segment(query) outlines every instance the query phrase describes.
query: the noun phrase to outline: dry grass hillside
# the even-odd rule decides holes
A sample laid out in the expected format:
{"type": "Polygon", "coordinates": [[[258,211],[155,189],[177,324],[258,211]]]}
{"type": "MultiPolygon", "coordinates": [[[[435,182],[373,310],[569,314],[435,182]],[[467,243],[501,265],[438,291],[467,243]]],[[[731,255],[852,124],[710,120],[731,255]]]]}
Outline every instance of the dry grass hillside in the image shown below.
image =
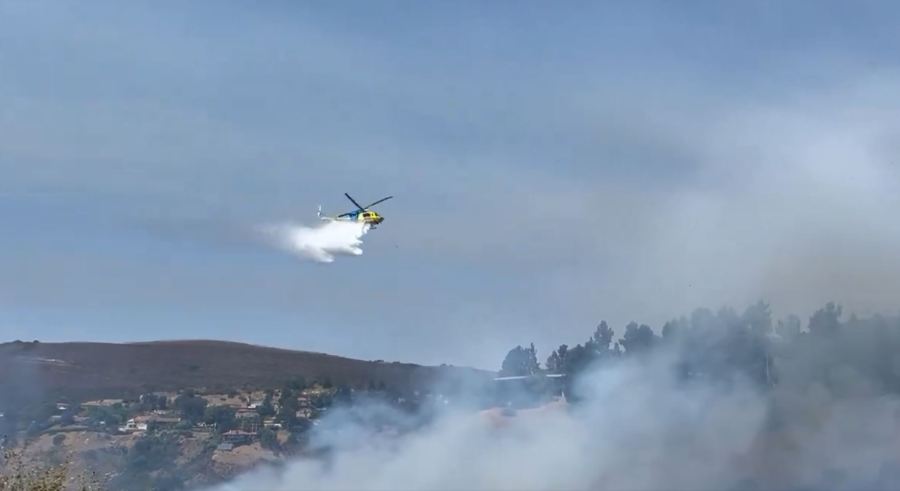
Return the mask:
{"type": "Polygon", "coordinates": [[[449,367],[429,367],[412,364],[365,361],[319,353],[279,349],[232,342],[197,340],[193,341],[166,341],[122,344],[81,342],[59,343],[17,342],[0,344],[0,373],[7,374],[5,382],[16,385],[16,392],[32,388],[41,392],[78,398],[91,397],[120,397],[152,391],[173,390],[189,387],[223,390],[257,387],[274,387],[298,378],[362,387],[370,383],[381,384],[401,391],[429,387],[441,379],[456,382],[484,380],[490,373],[472,369],[449,367]]]}

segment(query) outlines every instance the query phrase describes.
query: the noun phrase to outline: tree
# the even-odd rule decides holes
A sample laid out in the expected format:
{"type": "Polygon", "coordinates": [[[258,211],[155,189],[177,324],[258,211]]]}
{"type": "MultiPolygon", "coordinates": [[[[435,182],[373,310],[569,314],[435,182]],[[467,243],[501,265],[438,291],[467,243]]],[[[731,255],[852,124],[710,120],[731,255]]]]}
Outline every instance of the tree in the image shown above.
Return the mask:
{"type": "Polygon", "coordinates": [[[257,412],[261,418],[265,418],[270,417],[275,415],[276,413],[273,403],[273,391],[267,389],[263,403],[257,407],[257,412]]]}
{"type": "Polygon", "coordinates": [[[631,322],[626,327],[626,331],[623,337],[619,342],[625,349],[626,353],[630,355],[636,353],[645,352],[652,348],[656,341],[656,337],[652,330],[649,326],[643,324],[639,326],[636,322],[631,322]]]}
{"type": "Polygon", "coordinates": [[[506,376],[519,376],[536,374],[539,370],[539,366],[536,356],[536,351],[532,342],[528,349],[518,346],[509,351],[501,366],[500,374],[506,376]]]}
{"type": "Polygon", "coordinates": [[[662,338],[667,341],[675,339],[681,331],[680,327],[677,321],[671,320],[665,323],[662,329],[662,338]]]}
{"type": "Polygon", "coordinates": [[[809,323],[809,332],[814,335],[828,337],[837,334],[840,328],[840,323],[839,319],[842,314],[842,308],[833,302],[828,302],[825,307],[815,312],[811,317],[809,323]]]}
{"type": "Polygon", "coordinates": [[[124,423],[127,419],[127,415],[124,409],[120,405],[118,408],[111,406],[93,406],[88,408],[87,415],[91,424],[101,426],[114,427],[124,423]]]}
{"type": "Polygon", "coordinates": [[[352,404],[352,392],[351,388],[345,385],[341,385],[337,387],[334,396],[333,403],[344,405],[348,405],[352,404]]]}
{"type": "Polygon", "coordinates": [[[195,424],[204,418],[207,401],[203,398],[194,396],[193,391],[190,391],[178,396],[175,400],[174,403],[175,408],[180,411],[182,418],[190,421],[195,424]]]}
{"type": "Polygon", "coordinates": [[[558,352],[554,350],[544,363],[548,371],[552,373],[560,373],[562,366],[558,352]]]}
{"type": "Polygon", "coordinates": [[[139,395],[139,401],[138,406],[141,411],[164,410],[167,408],[167,397],[164,395],[159,395],[152,393],[139,395]]]}
{"type": "Polygon", "coordinates": [[[216,430],[221,433],[227,432],[235,427],[235,408],[228,406],[219,405],[206,407],[204,414],[204,422],[208,424],[216,424],[216,430]]]}
{"type": "Polygon", "coordinates": [[[179,454],[179,449],[177,441],[170,436],[149,435],[138,439],[128,452],[126,462],[126,470],[133,472],[149,472],[173,465],[175,460],[179,454]]]}
{"type": "Polygon", "coordinates": [[[560,345],[557,351],[560,361],[563,365],[564,366],[565,361],[568,355],[568,346],[565,344],[561,344],[563,345],[560,345]]]}
{"type": "Polygon", "coordinates": [[[182,477],[174,473],[177,467],[176,460],[181,452],[177,438],[172,435],[148,435],[138,439],[132,447],[127,452],[123,471],[114,477],[110,485],[110,489],[183,489],[183,481],[182,477]]]}
{"type": "Polygon", "coordinates": [[[802,321],[795,315],[790,315],[786,318],[778,321],[775,331],[785,342],[794,342],[802,333],[802,321]]]}
{"type": "Polygon", "coordinates": [[[300,376],[296,376],[288,383],[288,387],[295,391],[300,392],[307,388],[307,383],[304,377],[300,376]]]}
{"type": "Polygon", "coordinates": [[[264,428],[259,431],[258,435],[260,440],[261,447],[271,450],[279,450],[279,444],[276,433],[270,429],[264,428]]]}
{"type": "Polygon", "coordinates": [[[592,338],[596,349],[604,351],[608,351],[614,335],[614,331],[607,325],[606,321],[602,321],[596,328],[592,338]]]}
{"type": "Polygon", "coordinates": [[[566,355],[562,360],[564,373],[571,375],[576,375],[582,372],[594,359],[594,354],[593,349],[579,344],[572,348],[566,350],[566,355]]]}
{"type": "Polygon", "coordinates": [[[279,407],[277,416],[277,420],[282,423],[285,427],[290,428],[296,424],[297,420],[296,412],[298,411],[299,407],[298,401],[296,396],[289,386],[285,386],[281,391],[278,403],[279,407]]]}
{"type": "Polygon", "coordinates": [[[549,372],[554,373],[565,373],[567,368],[568,346],[564,344],[561,344],[558,349],[553,351],[546,361],[546,367],[549,372]]]}
{"type": "Polygon", "coordinates": [[[765,336],[772,332],[772,324],[770,306],[761,300],[755,304],[748,307],[743,314],[742,319],[749,327],[752,333],[757,336],[765,336]]]}

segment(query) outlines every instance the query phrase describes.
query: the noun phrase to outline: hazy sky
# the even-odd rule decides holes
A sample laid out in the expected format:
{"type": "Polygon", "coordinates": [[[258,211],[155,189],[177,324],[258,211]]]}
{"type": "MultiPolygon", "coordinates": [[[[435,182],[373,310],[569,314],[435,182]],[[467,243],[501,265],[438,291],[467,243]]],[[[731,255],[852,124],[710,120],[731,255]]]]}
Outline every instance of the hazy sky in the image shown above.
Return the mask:
{"type": "Polygon", "coordinates": [[[509,347],[534,341],[544,358],[552,344],[581,342],[603,318],[620,334],[631,319],[658,325],[699,306],[744,305],[763,298],[778,312],[805,315],[832,298],[861,314],[900,308],[900,160],[900,22],[893,2],[620,2],[53,2],[0,1],[0,339],[127,341],[180,338],[217,338],[378,359],[497,367],[509,347]],[[368,202],[392,193],[396,198],[379,207],[387,221],[365,239],[365,254],[324,265],[305,262],[256,240],[254,229],[279,220],[315,223],[315,206],[346,212],[345,190],[368,202]]]}

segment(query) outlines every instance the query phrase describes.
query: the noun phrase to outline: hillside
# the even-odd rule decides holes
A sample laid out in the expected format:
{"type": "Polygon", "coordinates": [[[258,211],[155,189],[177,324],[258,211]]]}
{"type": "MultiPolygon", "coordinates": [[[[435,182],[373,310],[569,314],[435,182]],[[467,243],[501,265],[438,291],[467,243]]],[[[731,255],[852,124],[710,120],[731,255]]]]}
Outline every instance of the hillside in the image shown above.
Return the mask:
{"type": "Polygon", "coordinates": [[[19,391],[26,387],[48,394],[75,397],[121,397],[144,392],[196,387],[224,390],[255,387],[276,387],[297,377],[359,387],[372,383],[381,383],[401,391],[423,388],[443,379],[458,383],[469,380],[485,380],[490,373],[472,369],[449,367],[429,367],[404,363],[389,363],[365,361],[320,353],[296,351],[231,342],[197,340],[193,341],[165,341],[121,344],[82,342],[60,343],[31,343],[17,342],[0,344],[0,373],[8,374],[5,384],[14,384],[19,391]]]}

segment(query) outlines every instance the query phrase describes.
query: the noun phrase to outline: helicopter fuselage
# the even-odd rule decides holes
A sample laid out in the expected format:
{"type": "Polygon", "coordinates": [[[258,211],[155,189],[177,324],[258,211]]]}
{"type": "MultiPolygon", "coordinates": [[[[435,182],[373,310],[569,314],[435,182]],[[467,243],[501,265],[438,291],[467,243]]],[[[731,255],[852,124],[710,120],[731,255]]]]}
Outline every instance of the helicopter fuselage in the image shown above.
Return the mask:
{"type": "Polygon", "coordinates": [[[373,206],[392,198],[392,196],[385,197],[365,207],[359,205],[349,194],[345,193],[345,195],[353,204],[357,206],[357,209],[334,217],[330,217],[324,216],[320,204],[318,213],[320,218],[324,220],[332,220],[362,223],[366,224],[373,228],[384,221],[384,217],[378,213],[369,209],[373,206]]]}

